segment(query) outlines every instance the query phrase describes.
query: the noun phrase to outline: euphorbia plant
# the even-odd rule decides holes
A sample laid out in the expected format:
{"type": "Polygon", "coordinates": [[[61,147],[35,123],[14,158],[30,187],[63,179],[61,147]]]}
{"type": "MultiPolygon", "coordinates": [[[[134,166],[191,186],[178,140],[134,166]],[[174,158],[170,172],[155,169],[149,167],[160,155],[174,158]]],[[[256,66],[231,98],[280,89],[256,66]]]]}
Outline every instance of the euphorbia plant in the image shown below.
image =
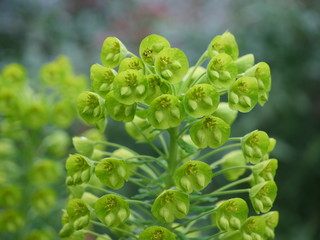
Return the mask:
{"type": "Polygon", "coordinates": [[[101,52],[102,65],[94,64],[91,68],[92,89],[78,96],[78,112],[88,124],[93,124],[104,132],[107,116],[124,123],[128,134],[140,143],[149,144],[159,156],[143,155],[121,144],[117,144],[110,141],[94,141],[81,137],[74,137],[74,144],[78,153],[69,157],[66,163],[68,173],[67,184],[71,190],[70,199],[67,209],[64,213],[64,224],[59,236],[66,238],[83,237],[87,234],[95,235],[100,239],[109,239],[108,234],[118,239],[217,239],[258,240],[274,238],[274,230],[278,222],[278,212],[270,211],[276,197],[277,189],[274,178],[277,167],[277,159],[269,159],[269,155],[275,145],[275,140],[262,131],[254,130],[243,137],[231,137],[231,126],[237,116],[237,112],[250,112],[258,103],[262,106],[267,100],[271,85],[270,67],[265,63],[255,63],[252,53],[240,57],[236,40],[230,32],[226,32],[213,39],[194,67],[189,68],[187,56],[179,49],[171,47],[169,42],[164,37],[153,34],[142,40],[139,51],[140,58],[127,50],[123,43],[115,37],[109,37],[104,41],[101,52]],[[215,180],[221,173],[231,183],[218,187],[215,180]],[[128,182],[137,186],[136,194],[126,194],[128,182]],[[104,145],[108,147],[108,151],[98,150],[98,146],[104,145]],[[242,183],[248,183],[248,187],[232,188],[242,183]],[[257,216],[249,216],[250,208],[256,211],[257,216]],[[81,206],[73,204],[76,201],[81,202],[81,206]],[[207,61],[207,68],[200,66],[207,61]],[[81,223],[77,224],[73,219],[78,219],[81,223]],[[218,196],[223,196],[223,200],[218,200],[218,196]]]}

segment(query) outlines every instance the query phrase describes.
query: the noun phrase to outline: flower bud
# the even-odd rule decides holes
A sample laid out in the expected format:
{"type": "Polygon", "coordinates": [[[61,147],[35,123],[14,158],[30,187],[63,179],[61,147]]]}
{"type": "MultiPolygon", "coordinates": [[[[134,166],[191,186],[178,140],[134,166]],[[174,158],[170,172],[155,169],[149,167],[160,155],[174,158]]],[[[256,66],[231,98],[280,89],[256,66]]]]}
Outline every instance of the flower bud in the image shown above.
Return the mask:
{"type": "Polygon", "coordinates": [[[176,239],[174,234],[167,229],[163,227],[157,226],[147,227],[141,234],[140,233],[139,240],[174,240],[176,239]]]}
{"type": "Polygon", "coordinates": [[[217,227],[222,231],[234,231],[240,229],[241,226],[243,222],[247,219],[249,210],[247,204],[243,199],[239,198],[235,198],[225,201],[217,207],[215,215],[215,219],[217,227]]]}
{"type": "Polygon", "coordinates": [[[214,112],[217,108],[219,103],[220,97],[218,93],[214,87],[208,84],[198,84],[188,90],[185,96],[183,101],[186,112],[191,116],[197,118],[202,117],[206,115],[209,115],[214,112]]]}
{"type": "Polygon", "coordinates": [[[189,199],[187,195],[181,192],[174,190],[166,190],[157,197],[152,207],[151,211],[154,217],[163,222],[173,222],[175,218],[179,219],[183,218],[188,214],[190,205],[189,199]]]}
{"type": "MultiPolygon", "coordinates": [[[[79,154],[75,154],[73,155],[69,155],[69,156],[66,162],[66,169],[68,173],[68,175],[72,178],[73,184],[78,185],[76,184],[81,184],[89,181],[91,174],[91,168],[87,161],[84,157],[79,154]]],[[[70,182],[71,184],[71,180],[69,180],[70,182]]]]}
{"type": "Polygon", "coordinates": [[[120,63],[119,69],[118,71],[119,73],[123,71],[130,70],[136,70],[142,73],[144,73],[144,68],[145,68],[143,63],[142,60],[137,57],[133,57],[129,58],[124,58],[120,63]]]}
{"type": "Polygon", "coordinates": [[[171,89],[167,81],[161,79],[158,75],[152,74],[148,75],[147,74],[146,78],[148,82],[148,88],[147,97],[143,100],[147,103],[149,104],[153,101],[152,100],[159,96],[163,94],[171,93],[171,89]]]}
{"type": "Polygon", "coordinates": [[[264,213],[269,211],[272,207],[272,206],[277,194],[277,186],[275,182],[273,181],[267,181],[256,185],[251,188],[249,194],[251,202],[257,214],[261,213],[260,212],[264,213]]]}
{"type": "Polygon", "coordinates": [[[155,132],[153,127],[152,127],[147,119],[144,119],[137,116],[136,115],[132,121],[125,124],[125,128],[128,134],[133,138],[137,140],[148,139],[152,139],[156,137],[157,133],[155,132]]]}
{"type": "Polygon", "coordinates": [[[254,55],[252,54],[247,54],[235,60],[235,64],[236,64],[238,71],[239,74],[244,72],[254,65],[254,55]]]}
{"type": "Polygon", "coordinates": [[[208,146],[211,148],[216,148],[222,145],[228,140],[230,133],[230,126],[220,118],[211,116],[207,116],[194,123],[190,129],[190,135],[193,142],[200,148],[204,148],[208,146]]]}
{"type": "Polygon", "coordinates": [[[242,150],[247,162],[249,162],[253,164],[255,164],[262,160],[268,152],[270,142],[269,137],[264,131],[260,131],[256,130],[250,133],[249,133],[243,137],[241,142],[242,144],[242,150]]]}
{"type": "Polygon", "coordinates": [[[82,136],[83,137],[73,137],[72,140],[74,146],[77,152],[84,156],[91,157],[93,153],[94,147],[94,142],[87,138],[82,136]]]}
{"type": "Polygon", "coordinates": [[[77,104],[77,108],[79,113],[81,117],[85,122],[89,124],[93,124],[99,121],[100,120],[105,119],[104,104],[104,99],[100,98],[98,94],[91,92],[82,92],[78,97],[77,104]]]}
{"type": "Polygon", "coordinates": [[[123,104],[129,105],[142,101],[146,98],[148,89],[148,82],[144,75],[140,71],[130,69],[128,70],[120,72],[115,78],[114,81],[114,96],[117,100],[118,101],[123,104]]]}
{"type": "Polygon", "coordinates": [[[176,186],[180,189],[185,192],[190,193],[194,190],[199,191],[205,188],[210,182],[212,177],[212,173],[211,169],[209,165],[203,162],[199,161],[190,161],[186,163],[185,163],[176,170],[174,174],[174,179],[176,186]]]}
{"type": "Polygon", "coordinates": [[[249,217],[243,224],[241,228],[242,236],[244,240],[248,239],[253,240],[265,240],[264,235],[266,224],[264,218],[261,216],[251,216],[253,217],[249,217]]]}
{"type": "Polygon", "coordinates": [[[106,225],[108,227],[116,227],[123,223],[127,220],[130,215],[130,211],[127,202],[120,197],[116,195],[112,194],[108,194],[103,196],[96,201],[95,208],[95,212],[100,221],[106,225]]]}
{"type": "Polygon", "coordinates": [[[126,162],[122,160],[114,159],[110,158],[106,158],[102,160],[101,160],[99,164],[95,166],[95,173],[101,182],[102,183],[109,187],[113,189],[118,189],[124,186],[124,182],[128,180],[128,168],[126,162]]]}
{"type": "Polygon", "coordinates": [[[267,181],[273,181],[278,167],[278,161],[275,159],[268,159],[270,160],[263,161],[258,164],[254,165],[252,171],[253,173],[254,181],[256,184],[267,181]]]}
{"type": "Polygon", "coordinates": [[[121,61],[127,54],[127,50],[126,48],[118,38],[114,37],[107,37],[104,41],[102,47],[100,55],[100,59],[103,65],[110,68],[114,68],[118,66],[121,61]]]}
{"type": "Polygon", "coordinates": [[[151,34],[142,40],[140,44],[139,53],[141,57],[142,60],[149,65],[154,65],[154,62],[157,56],[163,49],[170,48],[170,44],[167,39],[161,36],[155,34],[151,34]]]}
{"type": "Polygon", "coordinates": [[[213,38],[213,39],[209,45],[207,51],[210,58],[214,57],[215,56],[219,53],[225,53],[231,56],[233,60],[237,60],[239,53],[238,46],[236,41],[234,35],[229,32],[226,32],[221,35],[219,35],[213,38]]]}
{"type": "Polygon", "coordinates": [[[274,211],[267,213],[261,216],[265,219],[266,224],[265,235],[265,237],[269,239],[269,238],[274,239],[275,235],[274,233],[274,229],[277,227],[279,220],[279,213],[277,211],[274,211]]]}
{"type": "Polygon", "coordinates": [[[228,88],[234,81],[237,75],[237,69],[236,65],[233,60],[228,54],[225,53],[221,53],[212,58],[208,65],[207,70],[207,75],[208,79],[213,86],[220,89],[223,88],[228,88]]]}
{"type": "Polygon", "coordinates": [[[156,72],[160,77],[173,84],[176,83],[180,82],[186,73],[187,73],[189,66],[188,60],[184,52],[179,49],[175,48],[166,48],[158,54],[155,60],[155,68],[156,72]]]}
{"type": "Polygon", "coordinates": [[[158,129],[166,129],[178,126],[182,122],[184,115],[184,111],[183,106],[179,99],[175,96],[167,94],[163,94],[152,101],[149,108],[149,112],[148,119],[152,126],[158,129]]]}
{"type": "MultiPolygon", "coordinates": [[[[245,159],[241,150],[237,150],[230,152],[224,156],[223,157],[222,169],[226,169],[234,167],[242,166],[246,165],[246,163],[245,159]]],[[[236,180],[245,173],[246,169],[244,168],[237,168],[239,169],[235,169],[229,170],[224,172],[224,176],[225,176],[227,180],[232,181],[236,180]]]]}
{"type": "Polygon", "coordinates": [[[115,96],[113,91],[112,91],[107,94],[105,104],[107,111],[112,118],[117,121],[130,122],[134,118],[136,111],[136,104],[129,104],[131,105],[124,104],[118,101],[115,96]]]}
{"type": "Polygon", "coordinates": [[[98,64],[93,64],[90,69],[90,77],[93,91],[103,97],[110,91],[112,90],[113,84],[114,79],[116,75],[116,71],[110,68],[102,66],[98,64]]]}
{"type": "Polygon", "coordinates": [[[214,116],[220,118],[225,121],[225,122],[231,126],[235,119],[236,119],[237,115],[238,112],[234,110],[230,109],[228,103],[224,102],[220,102],[217,109],[213,112],[212,116],[214,116]]]}

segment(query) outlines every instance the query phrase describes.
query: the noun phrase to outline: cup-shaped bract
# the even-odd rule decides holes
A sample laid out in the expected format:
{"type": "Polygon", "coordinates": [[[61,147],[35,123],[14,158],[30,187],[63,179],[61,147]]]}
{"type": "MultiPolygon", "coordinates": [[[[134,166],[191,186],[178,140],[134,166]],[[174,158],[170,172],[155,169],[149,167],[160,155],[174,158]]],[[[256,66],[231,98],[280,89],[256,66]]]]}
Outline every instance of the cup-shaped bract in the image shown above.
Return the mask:
{"type": "Polygon", "coordinates": [[[276,199],[277,193],[277,186],[275,182],[273,181],[267,181],[256,185],[251,188],[249,194],[252,205],[257,214],[261,213],[265,213],[269,211],[272,208],[274,200],[276,199]]]}
{"type": "Polygon", "coordinates": [[[128,204],[124,199],[117,195],[113,194],[109,194],[101,197],[97,200],[94,209],[95,209],[95,213],[99,220],[108,227],[116,227],[122,224],[129,218],[130,214],[130,212],[128,204]]]}
{"type": "Polygon", "coordinates": [[[116,71],[110,68],[103,66],[99,64],[93,64],[90,69],[90,76],[92,88],[92,90],[100,95],[100,96],[104,97],[108,92],[112,90],[113,83],[114,79],[117,74],[116,71]]]}
{"type": "Polygon", "coordinates": [[[2,211],[0,217],[0,231],[3,232],[14,232],[18,230],[19,229],[23,228],[25,224],[25,220],[20,212],[16,210],[12,209],[6,209],[2,211]]]}
{"type": "Polygon", "coordinates": [[[184,76],[188,71],[189,65],[188,60],[184,52],[179,49],[175,48],[167,48],[160,52],[157,56],[155,60],[155,69],[158,75],[162,78],[170,83],[174,84],[180,82],[184,76]]]}
{"type": "Polygon", "coordinates": [[[142,60],[149,65],[154,65],[154,61],[157,56],[163,49],[170,48],[170,44],[168,40],[163,37],[159,35],[153,34],[151,34],[142,40],[140,44],[139,53],[140,55],[142,60]]]}
{"type": "Polygon", "coordinates": [[[266,224],[265,233],[265,238],[270,239],[274,239],[275,235],[274,233],[274,229],[277,227],[279,220],[279,213],[276,211],[271,211],[261,216],[265,219],[266,224]]]}
{"type": "Polygon", "coordinates": [[[159,226],[153,226],[146,228],[139,236],[139,240],[174,240],[176,239],[174,234],[166,228],[159,226]]]}
{"type": "Polygon", "coordinates": [[[100,55],[100,59],[103,65],[110,68],[114,68],[118,66],[121,61],[127,54],[127,50],[126,48],[118,38],[114,37],[107,37],[104,41],[102,47],[100,55]]]}
{"type": "Polygon", "coordinates": [[[278,167],[278,161],[275,159],[268,159],[270,160],[263,161],[253,166],[252,171],[255,184],[256,184],[267,181],[273,181],[276,174],[276,171],[278,167]]]}
{"type": "Polygon", "coordinates": [[[230,86],[228,94],[228,102],[231,109],[240,111],[241,112],[248,112],[252,110],[258,101],[258,86],[257,79],[253,77],[249,77],[243,76],[238,79],[230,86]]]}
{"type": "Polygon", "coordinates": [[[239,51],[237,43],[233,34],[227,31],[228,32],[225,32],[221,35],[214,37],[208,47],[207,52],[209,57],[211,58],[215,56],[220,53],[225,53],[231,56],[233,60],[237,60],[239,53],[239,51]]]}
{"type": "Polygon", "coordinates": [[[13,63],[9,64],[4,67],[0,76],[0,82],[2,87],[4,86],[12,88],[19,88],[23,87],[24,84],[26,79],[26,73],[24,67],[21,65],[16,63],[13,63]]]}
{"type": "Polygon", "coordinates": [[[254,216],[250,217],[245,221],[241,227],[242,239],[245,240],[263,240],[265,239],[264,236],[266,224],[265,219],[261,216],[254,216]]]}
{"type": "Polygon", "coordinates": [[[74,155],[69,155],[69,156],[66,162],[66,168],[68,175],[67,179],[66,180],[67,185],[76,185],[88,182],[90,180],[91,174],[91,168],[87,161],[85,157],[79,154],[72,154],[74,155]]]}
{"type": "Polygon", "coordinates": [[[106,158],[101,160],[95,168],[95,175],[97,176],[101,183],[113,189],[118,189],[124,186],[124,182],[128,180],[129,170],[128,172],[128,167],[125,161],[117,159],[110,158],[106,158]]]}
{"type": "Polygon", "coordinates": [[[185,95],[183,100],[184,106],[185,109],[187,114],[193,117],[197,118],[212,114],[217,108],[219,103],[220,97],[220,96],[214,87],[208,84],[198,84],[189,89],[185,95]]]}
{"type": "Polygon", "coordinates": [[[237,72],[237,67],[232,58],[228,55],[224,53],[221,53],[212,58],[208,65],[207,70],[207,75],[210,82],[214,87],[219,88],[227,88],[233,83],[236,78],[238,71],[237,72]]]}
{"type": "Polygon", "coordinates": [[[133,138],[137,140],[148,139],[152,139],[156,137],[157,133],[158,132],[153,131],[154,129],[154,127],[152,127],[147,119],[141,118],[137,116],[136,115],[132,121],[125,124],[125,128],[128,134],[133,138]]]}
{"type": "Polygon", "coordinates": [[[55,204],[57,199],[57,195],[55,191],[53,189],[49,188],[45,188],[43,189],[39,189],[32,194],[31,199],[31,203],[32,205],[37,211],[42,212],[46,212],[50,210],[55,204]]]}
{"type": "Polygon", "coordinates": [[[128,105],[133,104],[137,102],[142,101],[146,98],[148,89],[148,82],[143,73],[140,72],[136,70],[135,70],[130,69],[125,71],[121,72],[115,77],[114,82],[114,97],[120,102],[128,105]]]}
{"type": "Polygon", "coordinates": [[[246,71],[244,75],[247,76],[256,78],[258,83],[258,101],[261,106],[263,106],[266,101],[268,100],[268,96],[271,89],[271,75],[270,68],[268,64],[264,62],[259,62],[246,71]]]}
{"type": "Polygon", "coordinates": [[[32,166],[28,175],[29,179],[30,182],[35,185],[40,185],[54,182],[59,176],[59,167],[57,163],[55,161],[47,159],[42,159],[41,161],[35,162],[33,166],[32,166]]]}
{"type": "Polygon", "coordinates": [[[135,70],[139,71],[144,74],[145,68],[143,63],[141,59],[137,57],[133,57],[129,58],[124,58],[120,63],[118,71],[119,73],[123,71],[130,70],[135,70]]]}
{"type": "Polygon", "coordinates": [[[90,218],[90,212],[86,204],[83,200],[75,198],[76,199],[70,199],[68,202],[66,210],[69,217],[69,219],[73,226],[75,230],[83,229],[85,227],[89,224],[90,218]]]}
{"type": "Polygon", "coordinates": [[[230,109],[229,104],[225,102],[220,102],[217,109],[215,111],[212,115],[213,116],[221,118],[223,120],[230,125],[234,122],[237,116],[238,112],[234,110],[230,109]]]}
{"type": "Polygon", "coordinates": [[[49,118],[49,113],[48,108],[44,102],[31,102],[25,106],[23,116],[23,121],[26,126],[31,129],[39,129],[43,127],[48,122],[49,118]]]}
{"type": "Polygon", "coordinates": [[[161,79],[158,75],[154,74],[151,74],[146,76],[148,83],[149,84],[147,96],[144,100],[146,103],[150,103],[157,97],[163,94],[171,93],[171,89],[168,82],[164,80],[161,79]]]}
{"type": "Polygon", "coordinates": [[[236,180],[245,173],[246,169],[241,167],[246,165],[246,161],[241,150],[237,150],[230,152],[223,156],[223,161],[221,165],[222,169],[226,170],[226,169],[230,168],[234,168],[236,169],[231,169],[227,171],[224,172],[224,176],[225,176],[227,180],[232,181],[236,180]]]}
{"type": "Polygon", "coordinates": [[[215,221],[218,228],[222,231],[234,231],[240,229],[242,224],[244,223],[248,216],[249,209],[248,208],[246,201],[240,198],[235,198],[225,201],[217,207],[215,214],[215,221]]]}
{"type": "Polygon", "coordinates": [[[268,152],[269,148],[270,140],[269,136],[264,131],[260,131],[256,130],[252,132],[247,134],[243,137],[241,141],[242,145],[242,150],[247,162],[254,164],[255,164],[262,160],[268,152]]]}
{"type": "Polygon", "coordinates": [[[62,239],[63,238],[67,237],[74,233],[74,228],[69,216],[68,215],[66,211],[67,210],[63,210],[63,213],[61,217],[61,221],[63,225],[62,226],[61,230],[59,231],[59,235],[62,239]]]}
{"type": "Polygon", "coordinates": [[[152,207],[151,211],[154,217],[155,217],[162,222],[169,223],[174,222],[175,218],[179,219],[183,218],[188,214],[190,206],[190,202],[187,194],[174,190],[166,190],[160,194],[156,199],[152,207]]]}
{"type": "Polygon", "coordinates": [[[42,143],[45,150],[45,151],[54,156],[59,157],[65,156],[70,147],[71,144],[69,135],[66,131],[60,130],[55,130],[49,134],[44,138],[42,143]]]}
{"type": "Polygon", "coordinates": [[[178,126],[183,120],[184,116],[184,109],[182,104],[178,97],[168,94],[163,94],[152,101],[149,107],[149,110],[148,119],[152,126],[158,129],[166,129],[178,126]]]}
{"type": "Polygon", "coordinates": [[[190,135],[193,142],[200,148],[204,148],[208,146],[211,148],[216,148],[224,144],[228,139],[230,135],[230,126],[226,122],[221,119],[217,117],[211,116],[207,116],[194,123],[190,129],[190,135]]]}
{"type": "Polygon", "coordinates": [[[86,123],[91,124],[97,123],[98,121],[103,119],[105,118],[104,105],[104,99],[102,99],[98,94],[91,92],[87,91],[82,93],[78,96],[77,103],[77,108],[79,113],[81,117],[86,123]]]}
{"type": "Polygon", "coordinates": [[[188,161],[179,167],[175,172],[173,177],[176,185],[178,188],[185,192],[190,193],[194,190],[199,191],[205,188],[210,182],[212,178],[212,171],[209,165],[203,162],[199,161],[188,161]]]}
{"type": "Polygon", "coordinates": [[[3,207],[11,207],[15,206],[21,202],[22,198],[21,190],[18,186],[10,184],[10,185],[1,186],[0,191],[0,206],[3,207]]]}
{"type": "Polygon", "coordinates": [[[77,113],[72,102],[66,100],[62,100],[60,101],[55,103],[55,104],[52,110],[52,114],[51,121],[57,126],[61,128],[66,128],[70,126],[77,115],[77,113]]]}
{"type": "Polygon", "coordinates": [[[254,65],[254,55],[252,54],[247,54],[243,56],[238,58],[236,61],[235,59],[235,63],[237,67],[238,71],[239,74],[244,72],[254,65]]]}
{"type": "Polygon", "coordinates": [[[94,141],[91,140],[83,136],[79,137],[73,137],[72,139],[73,145],[78,153],[87,157],[91,157],[93,153],[94,149],[94,141]]]}
{"type": "Polygon", "coordinates": [[[110,117],[117,121],[129,122],[132,121],[135,115],[136,111],[136,103],[130,104],[124,104],[118,101],[118,100],[115,96],[114,91],[110,91],[106,96],[105,101],[105,106],[110,117]]]}

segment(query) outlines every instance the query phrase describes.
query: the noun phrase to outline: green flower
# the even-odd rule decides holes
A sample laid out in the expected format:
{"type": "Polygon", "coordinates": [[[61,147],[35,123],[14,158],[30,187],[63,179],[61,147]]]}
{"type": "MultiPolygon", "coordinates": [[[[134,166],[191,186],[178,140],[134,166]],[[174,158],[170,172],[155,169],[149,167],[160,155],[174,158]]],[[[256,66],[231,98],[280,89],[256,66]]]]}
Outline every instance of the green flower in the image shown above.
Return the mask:
{"type": "Polygon", "coordinates": [[[179,219],[183,218],[188,214],[189,210],[190,204],[188,196],[184,193],[174,190],[166,190],[159,195],[154,202],[151,211],[154,217],[163,222],[169,223],[173,222],[175,218],[179,219]]]}
{"type": "Polygon", "coordinates": [[[239,74],[244,72],[254,65],[254,55],[252,54],[247,54],[235,60],[235,64],[236,64],[238,71],[239,74]]]}
{"type": "Polygon", "coordinates": [[[247,162],[251,162],[249,163],[255,164],[262,160],[268,152],[269,150],[270,140],[268,135],[264,131],[260,131],[256,130],[250,133],[249,133],[243,137],[241,142],[242,144],[242,150],[247,162]]]}
{"type": "Polygon", "coordinates": [[[20,212],[17,211],[12,209],[6,209],[2,211],[0,217],[0,230],[6,232],[15,232],[18,230],[23,228],[25,224],[25,220],[20,212]]]}
{"type": "Polygon", "coordinates": [[[148,139],[152,139],[156,137],[157,133],[158,132],[153,131],[154,129],[150,124],[148,120],[137,116],[136,115],[132,121],[125,124],[125,128],[128,134],[133,138],[137,140],[148,139]]]}
{"type": "Polygon", "coordinates": [[[86,159],[86,158],[79,154],[72,154],[74,155],[69,155],[69,156],[66,162],[66,169],[68,173],[68,176],[66,180],[67,185],[76,185],[84,183],[89,181],[91,176],[91,168],[86,159]]]}
{"type": "Polygon", "coordinates": [[[128,174],[129,174],[127,165],[125,161],[116,159],[109,158],[105,158],[100,161],[98,165],[96,165],[95,169],[95,173],[96,175],[102,183],[109,187],[113,189],[118,189],[122,187],[123,187],[125,181],[128,181],[128,174]]]}
{"type": "Polygon", "coordinates": [[[66,210],[69,217],[69,220],[72,224],[75,230],[83,229],[85,227],[89,224],[90,216],[90,212],[87,206],[83,200],[79,199],[70,199],[68,203],[67,208],[66,210]]]}
{"type": "Polygon", "coordinates": [[[157,97],[163,94],[169,94],[171,93],[171,89],[168,82],[162,79],[157,75],[153,74],[149,74],[151,75],[147,75],[146,78],[148,82],[149,87],[148,88],[147,96],[144,100],[145,102],[149,104],[157,97]]]}
{"type": "Polygon", "coordinates": [[[16,63],[12,63],[7,65],[3,68],[0,80],[1,86],[2,87],[4,86],[12,88],[19,88],[23,87],[26,80],[26,73],[24,67],[21,65],[16,63]]]}
{"type": "Polygon", "coordinates": [[[140,44],[139,52],[142,60],[149,65],[154,65],[154,62],[157,56],[163,49],[170,48],[170,44],[167,39],[161,36],[155,34],[151,34],[142,40],[140,44]]]}
{"type": "Polygon", "coordinates": [[[113,91],[112,91],[107,94],[107,95],[105,99],[105,106],[109,115],[115,120],[118,121],[128,122],[132,121],[135,115],[136,111],[136,103],[130,104],[124,104],[118,101],[113,91]]]}
{"type": "Polygon", "coordinates": [[[218,228],[222,231],[234,231],[240,229],[242,224],[244,223],[248,216],[249,209],[248,208],[246,201],[240,198],[235,198],[225,201],[216,208],[215,217],[215,222],[218,228]]]}
{"type": "Polygon", "coordinates": [[[197,118],[212,114],[217,108],[219,103],[220,97],[218,93],[214,87],[208,84],[198,84],[193,87],[187,91],[186,95],[184,97],[183,101],[186,112],[191,116],[197,118]]]}
{"type": "Polygon", "coordinates": [[[237,116],[238,112],[234,110],[230,109],[228,103],[224,102],[220,102],[217,109],[212,113],[212,117],[213,116],[220,118],[226,122],[227,124],[232,125],[232,124],[235,120],[237,116]]]}
{"type": "Polygon", "coordinates": [[[255,210],[259,215],[260,212],[264,213],[269,211],[272,207],[272,206],[277,194],[277,186],[275,182],[273,181],[267,181],[256,185],[251,188],[249,193],[250,199],[255,210]]]}
{"type": "Polygon", "coordinates": [[[265,238],[269,238],[274,239],[275,237],[274,230],[277,226],[279,221],[279,213],[277,211],[274,211],[267,213],[261,216],[265,219],[266,224],[265,233],[265,238]]]}
{"type": "Polygon", "coordinates": [[[258,101],[258,86],[257,79],[253,77],[242,77],[233,82],[233,83],[230,88],[228,94],[228,99],[229,105],[231,109],[240,111],[241,112],[247,112],[251,111],[258,101]]]}
{"type": "Polygon", "coordinates": [[[55,204],[57,199],[57,195],[55,191],[54,190],[49,188],[44,188],[46,189],[40,189],[34,192],[31,197],[31,201],[32,205],[37,211],[42,212],[46,212],[52,208],[55,204]]]}
{"type": "Polygon", "coordinates": [[[103,65],[110,68],[114,68],[119,65],[119,64],[123,58],[127,55],[127,50],[120,40],[118,38],[114,37],[107,37],[104,41],[102,47],[100,55],[100,59],[103,65]]]}
{"type": "Polygon", "coordinates": [[[180,49],[174,48],[168,48],[163,50],[157,55],[157,56],[155,60],[155,68],[156,72],[159,76],[167,81],[172,84],[180,82],[184,76],[188,71],[189,65],[188,60],[185,54],[180,49]]]}
{"type": "Polygon", "coordinates": [[[241,228],[242,238],[244,240],[263,240],[265,239],[264,236],[266,224],[264,218],[261,216],[251,216],[253,217],[249,217],[243,224],[241,228]]]}
{"type": "Polygon", "coordinates": [[[214,87],[219,88],[228,88],[234,81],[237,75],[237,67],[232,58],[228,55],[224,53],[221,53],[212,58],[208,65],[207,71],[207,75],[210,82],[214,87]]]}
{"type": "Polygon", "coordinates": [[[137,102],[143,101],[146,98],[148,89],[148,82],[144,75],[139,71],[130,69],[125,71],[121,72],[115,77],[114,82],[114,96],[117,100],[123,104],[127,104],[128,105],[133,104],[137,102]]]}
{"type": "Polygon", "coordinates": [[[167,229],[163,227],[159,226],[154,226],[146,228],[141,234],[140,233],[139,240],[174,240],[176,239],[174,234],[167,229]]]}
{"type": "Polygon", "coordinates": [[[203,189],[210,183],[212,176],[212,171],[209,165],[203,162],[199,161],[190,161],[186,163],[185,163],[176,170],[174,174],[174,179],[176,186],[180,189],[185,192],[190,193],[194,190],[199,191],[203,189]]]}
{"type": "Polygon", "coordinates": [[[108,227],[116,227],[122,224],[129,218],[130,214],[128,203],[120,197],[116,195],[112,194],[108,194],[103,196],[96,201],[95,208],[95,213],[99,220],[103,223],[108,227]]]}
{"type": "Polygon", "coordinates": [[[130,70],[136,70],[144,74],[145,68],[143,63],[142,60],[137,57],[133,57],[129,58],[124,58],[120,63],[119,69],[118,71],[119,73],[123,71],[130,70]]]}
{"type": "Polygon", "coordinates": [[[230,126],[220,118],[212,116],[206,116],[192,125],[190,129],[190,135],[193,142],[200,148],[204,148],[208,146],[211,148],[216,148],[222,145],[228,140],[230,133],[230,126]]]}
{"type": "Polygon", "coordinates": [[[8,207],[12,207],[15,206],[21,202],[22,198],[22,196],[20,188],[18,186],[9,184],[11,185],[9,185],[1,186],[0,191],[0,206],[8,207]]]}
{"type": "Polygon", "coordinates": [[[225,53],[231,56],[233,60],[237,60],[239,53],[238,46],[236,41],[234,35],[229,32],[226,32],[221,35],[219,35],[213,38],[213,39],[209,45],[207,51],[210,58],[214,57],[215,56],[220,53],[225,53]]]}
{"type": "Polygon", "coordinates": [[[116,71],[110,68],[97,64],[93,64],[90,69],[90,77],[93,91],[97,93],[101,96],[104,97],[108,92],[112,90],[113,84],[114,79],[117,74],[116,71]]]}
{"type": "Polygon", "coordinates": [[[59,176],[59,167],[57,163],[55,161],[47,159],[42,159],[41,161],[35,162],[30,171],[28,175],[29,175],[29,179],[32,184],[36,185],[40,185],[54,182],[59,176]]]}
{"type": "Polygon", "coordinates": [[[278,161],[275,159],[268,159],[270,160],[263,161],[255,165],[252,170],[254,179],[254,181],[256,184],[267,181],[273,181],[278,167],[278,161]]]}
{"type": "Polygon", "coordinates": [[[178,126],[182,121],[184,117],[184,111],[183,106],[180,100],[175,96],[168,94],[163,94],[152,101],[149,107],[149,111],[148,118],[152,126],[158,129],[166,129],[178,126]]]}

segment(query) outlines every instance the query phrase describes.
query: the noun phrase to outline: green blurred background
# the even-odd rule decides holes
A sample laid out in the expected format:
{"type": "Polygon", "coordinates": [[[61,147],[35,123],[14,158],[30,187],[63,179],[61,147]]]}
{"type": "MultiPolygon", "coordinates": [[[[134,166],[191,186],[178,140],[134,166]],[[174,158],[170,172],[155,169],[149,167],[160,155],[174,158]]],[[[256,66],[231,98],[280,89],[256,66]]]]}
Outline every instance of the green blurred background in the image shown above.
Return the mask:
{"type": "MultiPolygon", "coordinates": [[[[254,129],[263,130],[278,140],[273,156],[279,160],[279,167],[276,178],[279,189],[278,197],[274,209],[279,210],[281,219],[276,235],[277,240],[320,240],[320,168],[320,1],[304,0],[243,0],[239,1],[221,0],[97,0],[0,0],[0,69],[8,63],[17,62],[24,65],[34,80],[38,78],[38,70],[43,63],[53,60],[57,55],[64,54],[71,58],[77,73],[89,75],[90,66],[99,61],[99,51],[104,38],[108,36],[117,36],[132,52],[137,53],[140,41],[147,35],[153,33],[165,36],[174,46],[183,50],[193,65],[205,49],[214,36],[229,30],[235,35],[239,45],[241,55],[253,52],[257,62],[264,61],[270,65],[272,71],[273,85],[269,100],[263,108],[257,107],[248,114],[241,114],[233,127],[232,136],[241,136],[254,129]]],[[[123,138],[119,129],[107,132],[108,138],[118,140],[123,138]]]]}

